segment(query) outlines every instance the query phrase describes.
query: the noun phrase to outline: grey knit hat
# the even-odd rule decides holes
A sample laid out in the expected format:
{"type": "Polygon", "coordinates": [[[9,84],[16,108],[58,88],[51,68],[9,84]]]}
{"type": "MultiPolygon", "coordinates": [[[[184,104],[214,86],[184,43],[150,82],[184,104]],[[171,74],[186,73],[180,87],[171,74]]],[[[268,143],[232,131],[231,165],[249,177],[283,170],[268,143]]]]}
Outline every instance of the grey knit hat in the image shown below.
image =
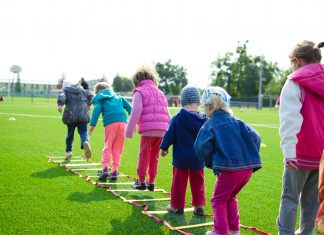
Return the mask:
{"type": "Polygon", "coordinates": [[[193,103],[199,103],[201,102],[201,98],[199,90],[196,86],[190,85],[186,85],[182,90],[180,95],[181,97],[181,105],[184,106],[193,103]]]}

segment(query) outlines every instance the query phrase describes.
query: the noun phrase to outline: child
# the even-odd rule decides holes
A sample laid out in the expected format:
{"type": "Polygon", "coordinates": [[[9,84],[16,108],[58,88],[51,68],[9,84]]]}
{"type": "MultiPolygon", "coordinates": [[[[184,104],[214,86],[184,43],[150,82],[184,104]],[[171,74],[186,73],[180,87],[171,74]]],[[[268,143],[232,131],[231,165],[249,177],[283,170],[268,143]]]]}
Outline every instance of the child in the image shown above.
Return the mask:
{"type": "Polygon", "coordinates": [[[135,87],[136,87],[133,93],[133,107],[131,115],[125,131],[125,136],[128,138],[132,138],[136,123],[138,123],[138,131],[141,136],[140,149],[138,160],[137,170],[138,180],[133,185],[133,189],[144,190],[147,188],[152,192],[154,189],[154,183],[157,173],[157,169],[159,157],[159,148],[164,134],[169,125],[170,117],[167,107],[167,101],[165,96],[161,90],[157,87],[158,75],[153,69],[142,67],[135,74],[132,80],[135,87]],[[146,175],[148,172],[148,180],[145,182],[146,175]]]}
{"type": "Polygon", "coordinates": [[[185,198],[188,178],[189,178],[192,195],[192,204],[194,207],[194,214],[204,216],[205,195],[204,178],[204,164],[196,155],[194,149],[194,143],[198,132],[207,119],[206,115],[199,113],[200,99],[200,94],[198,88],[193,86],[188,85],[181,90],[181,101],[182,109],[171,120],[170,125],[163,138],[162,144],[160,146],[162,156],[166,156],[168,153],[168,148],[173,144],[173,176],[171,190],[171,204],[166,208],[169,212],[177,214],[183,214],[185,205],[185,198]]]}
{"type": "Polygon", "coordinates": [[[206,167],[212,168],[215,175],[217,175],[213,196],[211,200],[214,214],[214,230],[206,232],[206,235],[212,235],[219,234],[223,235],[232,234],[240,234],[237,195],[248,182],[253,172],[261,168],[262,166],[259,153],[260,145],[260,138],[257,132],[247,125],[247,124],[231,115],[231,111],[229,107],[230,97],[225,90],[219,87],[209,87],[204,92],[202,98],[204,105],[205,112],[210,119],[203,126],[199,132],[194,146],[197,155],[200,159],[205,161],[206,167]]]}
{"type": "Polygon", "coordinates": [[[98,82],[94,88],[95,94],[96,94],[92,101],[94,108],[91,119],[90,124],[89,133],[92,133],[97,123],[100,114],[102,114],[103,123],[104,127],[104,147],[102,151],[102,159],[101,163],[103,169],[99,177],[99,180],[105,180],[109,177],[112,180],[117,180],[118,170],[120,163],[121,155],[123,150],[125,137],[124,138],[124,133],[127,119],[125,109],[130,115],[131,111],[131,106],[128,101],[120,96],[115,94],[109,84],[105,82],[98,82]],[[112,170],[109,174],[108,170],[111,160],[111,154],[112,156],[112,170]]]}
{"type": "Polygon", "coordinates": [[[58,106],[58,110],[61,114],[64,104],[65,106],[62,119],[63,123],[67,125],[68,131],[66,139],[66,149],[65,160],[70,160],[72,156],[72,145],[74,138],[74,133],[76,127],[80,136],[81,144],[81,149],[84,149],[84,153],[87,160],[91,159],[91,150],[88,137],[87,130],[87,124],[90,120],[89,113],[89,109],[93,95],[92,93],[83,89],[80,84],[73,84],[67,81],[63,81],[63,92],[59,96],[57,102],[58,106]]]}
{"type": "Polygon", "coordinates": [[[309,41],[304,41],[296,45],[294,49],[289,56],[293,73],[289,76],[283,87],[280,97],[280,128],[281,146],[284,158],[285,164],[282,183],[282,192],[279,213],[277,223],[279,234],[313,234],[316,215],[319,205],[317,198],[318,190],[319,164],[324,144],[324,85],[324,65],[320,64],[321,58],[321,53],[320,48],[324,46],[324,42],[317,45],[309,41]],[[299,202],[301,208],[299,228],[295,233],[298,206],[299,202]]]}

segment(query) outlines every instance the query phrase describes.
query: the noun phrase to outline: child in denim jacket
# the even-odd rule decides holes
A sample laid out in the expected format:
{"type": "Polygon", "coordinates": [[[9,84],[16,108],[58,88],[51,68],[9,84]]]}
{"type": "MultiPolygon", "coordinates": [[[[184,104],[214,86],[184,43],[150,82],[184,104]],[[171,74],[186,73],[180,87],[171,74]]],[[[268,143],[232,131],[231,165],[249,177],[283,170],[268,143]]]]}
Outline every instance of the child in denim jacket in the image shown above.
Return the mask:
{"type": "Polygon", "coordinates": [[[257,132],[247,125],[247,124],[231,115],[231,111],[229,107],[230,97],[226,91],[219,87],[209,87],[204,92],[202,98],[206,115],[211,118],[203,126],[199,132],[195,144],[195,150],[198,157],[205,162],[206,167],[213,169],[214,174],[217,175],[217,179],[214,190],[214,194],[211,200],[214,214],[214,230],[206,232],[206,235],[225,235],[229,234],[236,235],[240,234],[237,195],[248,182],[253,172],[261,168],[262,166],[259,153],[260,145],[260,138],[257,132]]]}

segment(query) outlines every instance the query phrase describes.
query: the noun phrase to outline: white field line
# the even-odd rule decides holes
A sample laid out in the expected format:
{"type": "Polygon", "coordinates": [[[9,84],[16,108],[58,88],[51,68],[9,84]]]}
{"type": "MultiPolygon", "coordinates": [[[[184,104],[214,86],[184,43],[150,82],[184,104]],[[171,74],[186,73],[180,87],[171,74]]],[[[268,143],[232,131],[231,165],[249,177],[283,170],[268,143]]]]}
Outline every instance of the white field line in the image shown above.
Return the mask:
{"type": "MultiPolygon", "coordinates": [[[[4,115],[21,116],[27,117],[44,118],[52,118],[59,119],[62,117],[60,116],[53,116],[41,115],[25,114],[9,113],[0,112],[0,115],[4,115]]],[[[255,124],[249,123],[249,125],[259,127],[269,128],[274,129],[279,129],[279,126],[276,124],[255,124]]],[[[169,107],[169,109],[177,109],[175,108],[169,107]]]]}

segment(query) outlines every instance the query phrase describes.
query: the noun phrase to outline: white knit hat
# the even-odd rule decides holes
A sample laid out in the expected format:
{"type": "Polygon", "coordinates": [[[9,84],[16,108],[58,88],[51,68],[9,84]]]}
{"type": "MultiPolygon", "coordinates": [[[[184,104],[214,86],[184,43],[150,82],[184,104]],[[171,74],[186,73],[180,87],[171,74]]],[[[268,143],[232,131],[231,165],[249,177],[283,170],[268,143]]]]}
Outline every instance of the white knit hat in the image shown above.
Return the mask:
{"type": "Polygon", "coordinates": [[[210,104],[211,100],[210,99],[212,94],[220,96],[223,101],[229,106],[230,105],[230,101],[231,97],[223,88],[216,86],[214,87],[209,87],[204,90],[202,97],[202,102],[210,104]]]}

